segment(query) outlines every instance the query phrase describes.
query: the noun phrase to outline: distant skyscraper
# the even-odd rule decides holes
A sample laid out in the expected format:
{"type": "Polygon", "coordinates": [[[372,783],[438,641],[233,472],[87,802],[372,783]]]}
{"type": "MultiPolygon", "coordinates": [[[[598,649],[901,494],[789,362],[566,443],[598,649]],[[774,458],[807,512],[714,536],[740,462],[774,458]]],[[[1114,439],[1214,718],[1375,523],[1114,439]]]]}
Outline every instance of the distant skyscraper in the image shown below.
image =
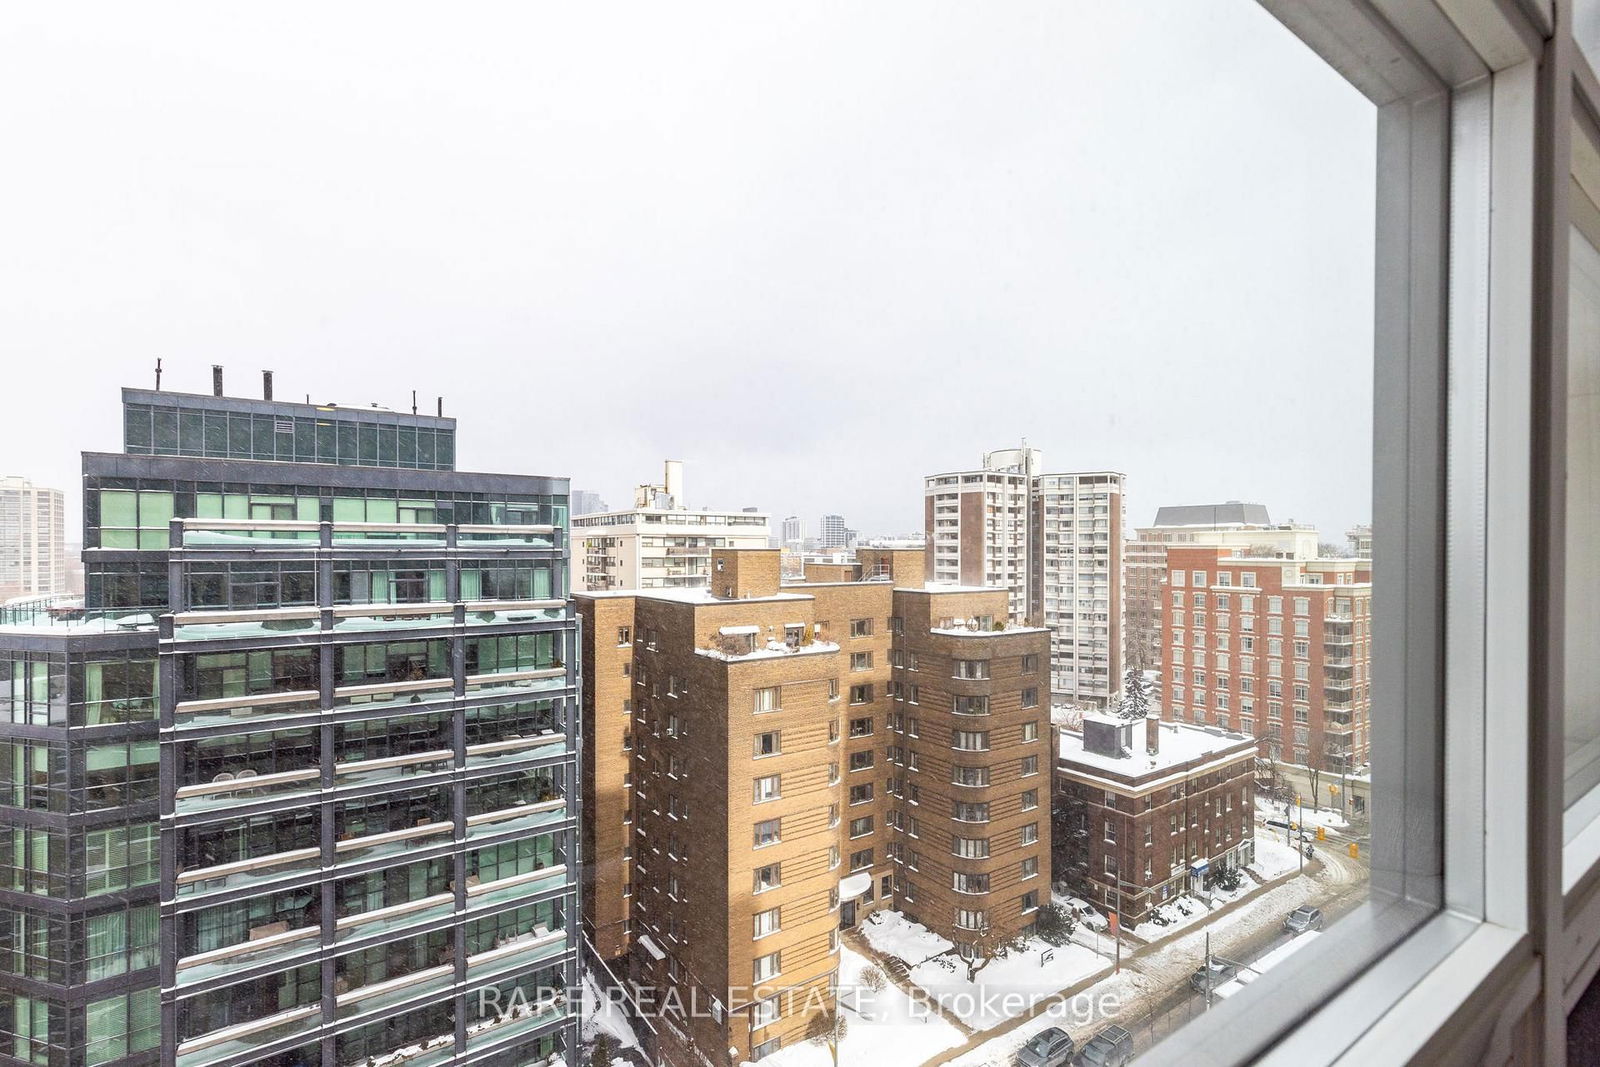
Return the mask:
{"type": "Polygon", "coordinates": [[[595,492],[584,490],[573,490],[571,497],[571,515],[576,516],[598,513],[608,510],[606,503],[595,492]]]}
{"type": "Polygon", "coordinates": [[[798,516],[789,516],[782,521],[781,547],[792,552],[800,552],[803,548],[804,537],[803,522],[798,516]]]}
{"type": "Polygon", "coordinates": [[[1167,575],[1167,550],[1172,547],[1203,546],[1223,547],[1254,558],[1313,559],[1318,555],[1318,534],[1312,526],[1293,524],[1272,524],[1266,508],[1259,504],[1230,501],[1223,503],[1159,508],[1153,525],[1136,530],[1134,539],[1126,545],[1125,586],[1127,637],[1126,645],[1129,664],[1144,670],[1156,670],[1160,664],[1162,603],[1167,575]]]}
{"type": "Polygon", "coordinates": [[[847,531],[843,517],[836,514],[829,514],[822,516],[819,525],[819,547],[825,549],[846,548],[847,538],[847,531]]]}
{"type": "Polygon", "coordinates": [[[21,477],[0,477],[0,600],[21,596],[61,594],[67,592],[64,534],[64,498],[61,490],[38,486],[21,477]]]}
{"type": "Polygon", "coordinates": [[[1051,694],[1061,702],[1106,707],[1119,691],[1123,654],[1123,585],[1124,475],[1114,472],[1043,473],[1043,456],[1038,449],[1025,447],[985,453],[981,469],[925,477],[926,560],[931,580],[944,583],[1008,588],[1012,618],[1047,626],[1051,631],[1051,694]]]}

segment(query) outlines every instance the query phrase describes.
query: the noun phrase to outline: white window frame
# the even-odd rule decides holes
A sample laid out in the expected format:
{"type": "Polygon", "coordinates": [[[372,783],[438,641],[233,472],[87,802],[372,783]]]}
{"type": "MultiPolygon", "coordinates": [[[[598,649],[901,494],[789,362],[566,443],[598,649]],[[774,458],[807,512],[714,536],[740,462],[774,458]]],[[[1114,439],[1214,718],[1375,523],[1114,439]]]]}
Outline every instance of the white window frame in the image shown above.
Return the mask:
{"type": "Polygon", "coordinates": [[[1582,901],[1564,898],[1561,868],[1561,669],[1567,206],[1574,96],[1592,120],[1600,116],[1600,81],[1572,40],[1570,3],[1452,0],[1399,4],[1353,0],[1261,0],[1266,8],[1379,106],[1373,587],[1373,698],[1398,712],[1372,722],[1373,745],[1395,754],[1373,766],[1372,898],[1282,965],[1271,983],[1254,983],[1143,1056],[1140,1064],[1544,1061],[1564,1056],[1565,1012],[1600,967],[1600,870],[1581,872],[1582,901]]]}

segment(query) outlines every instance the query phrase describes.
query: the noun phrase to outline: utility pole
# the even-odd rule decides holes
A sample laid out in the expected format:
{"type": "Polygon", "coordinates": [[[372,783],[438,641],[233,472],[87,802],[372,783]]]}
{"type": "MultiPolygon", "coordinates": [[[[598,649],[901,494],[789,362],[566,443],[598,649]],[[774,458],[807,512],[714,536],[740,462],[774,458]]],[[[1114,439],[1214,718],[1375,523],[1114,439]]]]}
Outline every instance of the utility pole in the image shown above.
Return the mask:
{"type": "Polygon", "coordinates": [[[1213,974],[1212,957],[1210,945],[1210,932],[1208,928],[1205,935],[1205,961],[1206,983],[1206,996],[1205,1003],[1207,1011],[1211,1008],[1213,997],[1213,974]]]}
{"type": "Polygon", "coordinates": [[[1299,857],[1299,871],[1303,874],[1305,854],[1302,838],[1304,834],[1303,811],[1303,794],[1297,794],[1297,799],[1299,818],[1297,823],[1298,831],[1291,827],[1291,832],[1294,836],[1294,845],[1299,857]]]}

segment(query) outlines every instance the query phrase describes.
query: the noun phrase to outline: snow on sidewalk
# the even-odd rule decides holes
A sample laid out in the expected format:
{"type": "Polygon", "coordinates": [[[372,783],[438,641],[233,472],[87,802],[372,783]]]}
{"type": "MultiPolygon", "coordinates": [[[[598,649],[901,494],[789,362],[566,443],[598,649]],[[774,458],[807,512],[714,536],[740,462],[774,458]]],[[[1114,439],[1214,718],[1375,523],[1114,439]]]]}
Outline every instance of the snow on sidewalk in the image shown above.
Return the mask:
{"type": "Polygon", "coordinates": [[[883,911],[863,923],[860,930],[876,951],[901,958],[910,966],[910,980],[931,995],[941,1008],[978,1032],[1025,1013],[1050,996],[1112,966],[1109,960],[1078,943],[1053,946],[1036,938],[1028,940],[1024,948],[995,956],[969,982],[967,962],[954,952],[950,942],[894,911],[883,911]]]}
{"type": "MultiPolygon", "coordinates": [[[[861,1065],[868,1067],[919,1063],[962,1043],[966,1038],[955,1026],[924,1005],[918,1005],[892,983],[886,983],[883,991],[874,993],[860,985],[860,974],[873,963],[847,946],[841,947],[839,979],[847,1031],[839,1046],[840,1066],[861,1065]]],[[[761,1067],[832,1067],[832,1056],[826,1045],[817,1045],[807,1041],[793,1044],[761,1060],[761,1067]]]]}

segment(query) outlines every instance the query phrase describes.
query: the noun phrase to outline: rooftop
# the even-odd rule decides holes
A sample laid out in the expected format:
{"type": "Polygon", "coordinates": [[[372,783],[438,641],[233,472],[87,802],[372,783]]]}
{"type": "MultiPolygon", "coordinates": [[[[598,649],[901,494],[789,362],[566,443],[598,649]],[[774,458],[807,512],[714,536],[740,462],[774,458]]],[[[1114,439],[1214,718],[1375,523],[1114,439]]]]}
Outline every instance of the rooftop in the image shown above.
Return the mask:
{"type": "Polygon", "coordinates": [[[782,592],[760,597],[736,598],[725,598],[713,596],[707,587],[686,588],[656,588],[613,590],[579,591],[573,594],[576,598],[588,597],[597,599],[627,597],[661,600],[692,604],[721,605],[771,601],[794,601],[815,599],[809,594],[782,592]]]}
{"type": "Polygon", "coordinates": [[[1153,525],[1158,527],[1167,526],[1184,526],[1271,525],[1267,509],[1262,504],[1237,501],[1228,501],[1223,503],[1173,506],[1165,506],[1158,509],[1153,525]]]}
{"type": "MultiPolygon", "coordinates": [[[[1147,720],[1134,720],[1131,724],[1131,753],[1122,757],[1107,756],[1085,750],[1083,734],[1064,728],[1059,733],[1059,759],[1084,770],[1113,772],[1123,776],[1139,776],[1171,770],[1185,764],[1212,756],[1236,755],[1244,745],[1253,751],[1255,739],[1215,727],[1206,727],[1174,722],[1160,722],[1159,751],[1154,757],[1146,751],[1147,720]]],[[[1115,716],[1084,713],[1084,721],[1121,723],[1115,716]]]]}

